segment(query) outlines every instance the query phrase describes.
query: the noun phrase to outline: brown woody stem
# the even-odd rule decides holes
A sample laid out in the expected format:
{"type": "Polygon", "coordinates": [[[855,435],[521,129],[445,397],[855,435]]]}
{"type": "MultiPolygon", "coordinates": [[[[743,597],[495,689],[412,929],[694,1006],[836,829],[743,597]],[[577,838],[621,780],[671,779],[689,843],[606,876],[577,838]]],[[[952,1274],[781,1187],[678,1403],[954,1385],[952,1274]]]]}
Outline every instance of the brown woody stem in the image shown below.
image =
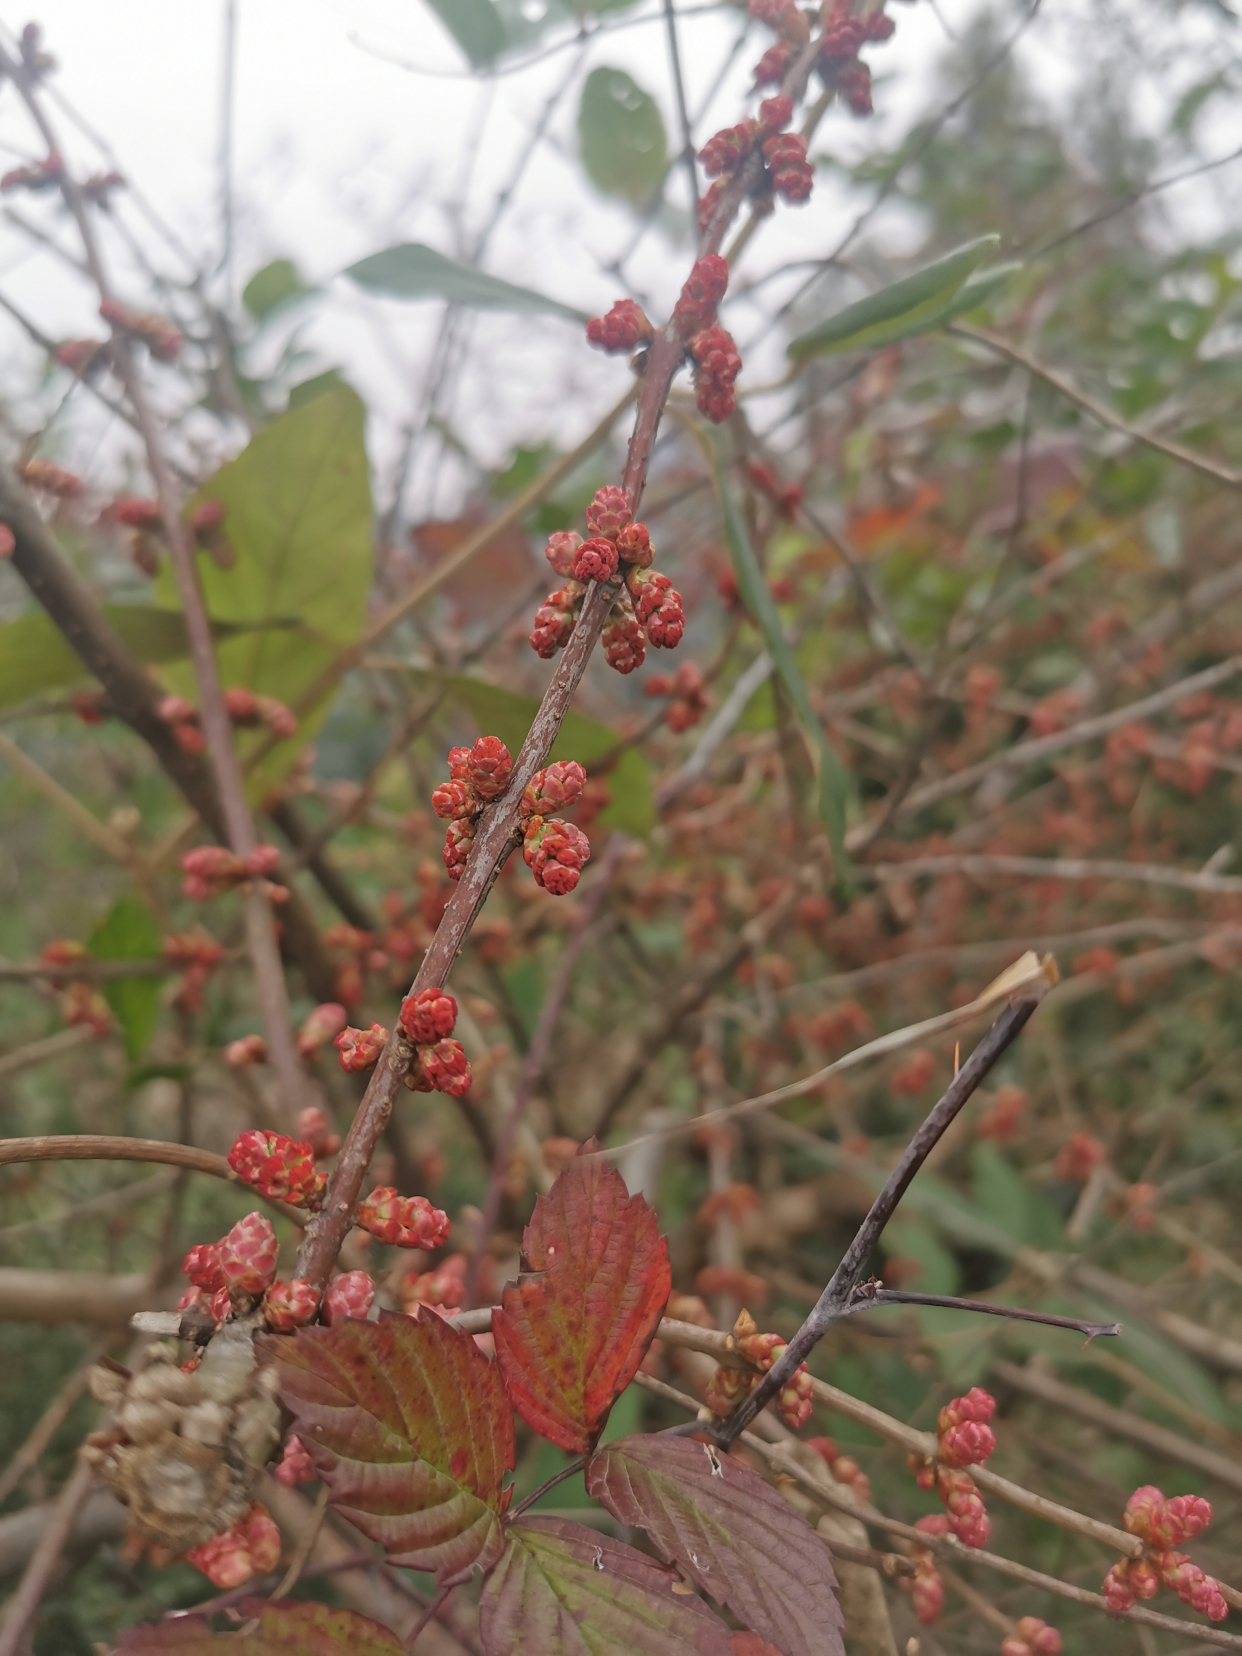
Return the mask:
{"type": "Polygon", "coordinates": [[[977,1087],[1020,1033],[1038,1005],[1038,999],[1020,999],[1011,1004],[988,1031],[919,1128],[864,1219],[815,1306],[780,1358],[718,1430],[721,1442],[730,1445],[785,1384],[831,1326],[849,1311],[852,1298],[877,1241],[920,1167],[977,1087]]]}
{"type": "Polygon", "coordinates": [[[884,1305],[909,1304],[959,1310],[1058,1327],[1080,1332],[1090,1340],[1100,1337],[1114,1337],[1122,1335],[1121,1323],[1101,1323],[1035,1311],[1025,1308],[1000,1305],[985,1301],[948,1296],[930,1295],[878,1287],[871,1291],[862,1284],[842,1315],[850,1315],[884,1305]]]}

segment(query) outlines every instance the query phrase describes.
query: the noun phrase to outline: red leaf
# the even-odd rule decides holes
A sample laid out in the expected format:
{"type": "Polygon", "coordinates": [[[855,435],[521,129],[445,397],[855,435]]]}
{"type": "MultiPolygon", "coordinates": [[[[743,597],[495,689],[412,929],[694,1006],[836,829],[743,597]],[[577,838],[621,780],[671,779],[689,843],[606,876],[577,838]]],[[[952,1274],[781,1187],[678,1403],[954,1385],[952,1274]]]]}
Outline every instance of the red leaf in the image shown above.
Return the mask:
{"type": "Polygon", "coordinates": [[[746,1626],[776,1644],[788,1656],[842,1656],[842,1618],[835,1594],[836,1581],[828,1546],[773,1488],[740,1461],[687,1438],[639,1435],[623,1437],[595,1454],[586,1470],[587,1488],[621,1523],[643,1527],[657,1548],[718,1602],[726,1604],[746,1626]]]}
{"type": "Polygon", "coordinates": [[[279,1361],[282,1399],[331,1491],[332,1504],[367,1536],[383,1545],[391,1562],[435,1573],[441,1586],[466,1578],[475,1564],[487,1570],[504,1548],[500,1519],[510,1500],[502,1479],[514,1467],[514,1419],[500,1374],[471,1339],[435,1315],[420,1309],[417,1319],[385,1312],[376,1323],[350,1319],[332,1328],[302,1328],[293,1338],[267,1342],[279,1361]]]}
{"type": "Polygon", "coordinates": [[[504,1555],[484,1584],[480,1602],[480,1633],[487,1656],[672,1656],[732,1656],[728,1630],[684,1584],[678,1575],[624,1544],[573,1523],[549,1518],[532,1518],[510,1527],[504,1555]]]}
{"type": "Polygon", "coordinates": [[[783,1656],[776,1646],[764,1640],[760,1635],[746,1631],[733,1633],[731,1640],[731,1649],[734,1656],[783,1656]]]}
{"type": "Polygon", "coordinates": [[[656,1216],[641,1196],[630,1197],[620,1174],[588,1153],[598,1148],[591,1140],[559,1176],[547,1197],[539,1199],[523,1239],[524,1270],[517,1283],[506,1287],[492,1325],[497,1357],[514,1403],[525,1421],[550,1441],[574,1453],[592,1448],[615,1400],[632,1380],[663,1312],[672,1285],[667,1246],[658,1234],[656,1216]]]}
{"type": "Polygon", "coordinates": [[[390,1630],[352,1611],[310,1602],[276,1603],[251,1598],[240,1606],[244,1617],[258,1616],[261,1626],[252,1633],[240,1637],[234,1632],[215,1635],[206,1619],[194,1615],[161,1624],[132,1627],[123,1635],[115,1656],[219,1656],[327,1656],[401,1656],[402,1644],[390,1630]]]}

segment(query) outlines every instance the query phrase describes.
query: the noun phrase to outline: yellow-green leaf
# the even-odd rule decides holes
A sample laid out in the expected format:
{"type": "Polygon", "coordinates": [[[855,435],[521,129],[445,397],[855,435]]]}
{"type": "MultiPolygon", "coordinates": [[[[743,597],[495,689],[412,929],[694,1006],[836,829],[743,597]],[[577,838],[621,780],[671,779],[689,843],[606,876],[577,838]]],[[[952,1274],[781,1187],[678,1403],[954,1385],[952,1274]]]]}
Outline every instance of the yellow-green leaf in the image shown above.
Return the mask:
{"type": "Polygon", "coordinates": [[[605,194],[618,196],[639,207],[649,204],[661,187],[667,167],[667,136],[664,122],[656,101],[623,70],[600,66],[587,77],[581,96],[578,115],[579,149],[584,168],[592,183],[605,194]]]}
{"type": "MultiPolygon", "coordinates": [[[[138,960],[147,962],[161,955],[163,944],[162,930],[154,913],[138,898],[126,895],[120,898],[87,940],[87,948],[96,959],[111,961],[138,960]]],[[[142,977],[109,979],[103,986],[103,993],[120,1026],[129,1059],[134,1062],[142,1056],[154,1032],[159,1017],[160,987],[158,978],[142,977]]]]}

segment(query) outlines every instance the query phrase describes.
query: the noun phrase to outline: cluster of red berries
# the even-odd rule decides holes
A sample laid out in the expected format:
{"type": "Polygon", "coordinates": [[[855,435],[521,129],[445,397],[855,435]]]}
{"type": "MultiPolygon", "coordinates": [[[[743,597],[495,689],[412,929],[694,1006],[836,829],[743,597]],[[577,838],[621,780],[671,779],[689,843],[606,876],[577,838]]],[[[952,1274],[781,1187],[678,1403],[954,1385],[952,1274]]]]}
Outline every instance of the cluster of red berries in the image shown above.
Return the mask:
{"type": "Polygon", "coordinates": [[[603,317],[591,319],[587,325],[587,337],[590,344],[611,353],[630,353],[639,347],[650,343],[654,336],[654,328],[638,303],[630,299],[617,300],[603,317]]]}
{"type": "MultiPolygon", "coordinates": [[[[777,1334],[761,1334],[749,1313],[744,1308],[738,1315],[732,1331],[739,1355],[754,1366],[758,1373],[719,1366],[704,1392],[705,1401],[715,1414],[724,1417],[731,1413],[753,1388],[761,1375],[771,1369],[785,1353],[786,1343],[777,1334]]],[[[791,1429],[798,1430],[810,1418],[813,1402],[812,1379],[803,1363],[777,1394],[776,1403],[781,1416],[791,1429]]]]}
{"type": "Polygon", "coordinates": [[[273,902],[286,901],[289,894],[285,887],[270,883],[270,876],[279,868],[280,852],[276,846],[262,843],[244,858],[224,848],[213,846],[199,847],[186,853],[181,860],[183,875],[182,891],[184,896],[195,901],[205,901],[252,881],[265,881],[268,895],[273,902]]]}
{"type": "Polygon", "coordinates": [[[256,1502],[229,1528],[186,1553],[186,1560],[208,1578],[215,1587],[224,1591],[237,1587],[257,1575],[263,1575],[275,1569],[281,1555],[281,1538],[278,1526],[262,1503],[256,1502]]]}
{"type": "Polygon", "coordinates": [[[671,675],[659,674],[651,676],[644,685],[644,693],[650,697],[669,697],[664,722],[673,733],[680,733],[700,723],[711,702],[700,667],[694,662],[685,662],[671,675]]]}
{"type": "MultiPolygon", "coordinates": [[[[856,55],[865,44],[883,42],[893,35],[896,25],[880,11],[867,17],[853,15],[848,0],[833,9],[825,19],[820,51],[814,67],[822,80],[833,87],[855,115],[864,116],[872,112],[870,69],[856,55]]],[[[782,37],[764,53],[754,71],[755,87],[781,84],[810,34],[807,19],[792,2],[772,4],[772,0],[750,0],[750,14],[774,29],[782,37]]]]}
{"type": "Polygon", "coordinates": [[[111,298],[101,301],[99,315],[116,330],[127,334],[141,342],[157,360],[168,363],[175,361],[180,352],[183,340],[180,330],[156,313],[137,312],[111,298]]]}
{"type": "Polygon", "coordinates": [[[681,599],[668,578],[651,568],[654,553],[646,526],[634,521],[624,489],[611,484],[598,490],[586,514],[588,539],[573,531],[558,531],[549,538],[544,557],[557,574],[567,578],[563,587],[549,594],[537,612],[530,641],[537,654],[548,660],[569,641],[589,581],[612,582],[622,568],[625,582],[617,594],[602,634],[605,661],[624,675],[642,665],[648,639],[654,647],[675,648],[684,632],[684,614],[681,599]]]}
{"type": "Polygon", "coordinates": [[[1017,1621],[1014,1631],[1005,1638],[1001,1646],[1001,1656],[1058,1656],[1062,1648],[1061,1635],[1056,1628],[1036,1617],[1024,1616],[1017,1621]]]}
{"type": "Polygon", "coordinates": [[[989,1423],[997,1405],[990,1394],[975,1386],[963,1397],[955,1398],[941,1409],[937,1422],[938,1449],[932,1457],[910,1456],[909,1463],[920,1489],[936,1491],[948,1512],[918,1521],[926,1533],[941,1534],[950,1530],[969,1548],[985,1547],[990,1531],[990,1522],[980,1491],[964,1468],[987,1461],[995,1447],[995,1437],[989,1423]]]}
{"type": "Polygon", "coordinates": [[[1175,1592],[1182,1600],[1214,1621],[1223,1620],[1229,1610],[1217,1581],[1192,1562],[1186,1554],[1172,1550],[1181,1542],[1192,1538],[1211,1524],[1212,1505],[1201,1497],[1190,1495],[1167,1498],[1154,1486],[1140,1486],[1128,1499],[1123,1518],[1124,1529],[1143,1540],[1145,1550],[1136,1558],[1122,1559],[1107,1572],[1102,1586],[1110,1609],[1120,1611],[1131,1608],[1138,1599],[1151,1599],[1162,1585],[1175,1592]]]}

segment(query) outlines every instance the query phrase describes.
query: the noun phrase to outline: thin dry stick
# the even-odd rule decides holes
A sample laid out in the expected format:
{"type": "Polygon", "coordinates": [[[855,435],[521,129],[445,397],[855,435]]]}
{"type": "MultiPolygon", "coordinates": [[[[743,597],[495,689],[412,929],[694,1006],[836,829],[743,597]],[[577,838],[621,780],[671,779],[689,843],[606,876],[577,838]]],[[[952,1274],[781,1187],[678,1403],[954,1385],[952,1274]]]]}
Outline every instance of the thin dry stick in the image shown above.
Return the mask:
{"type": "Polygon", "coordinates": [[[898,863],[867,864],[867,870],[880,879],[925,875],[958,874],[981,878],[995,875],[1073,881],[1126,880],[1198,893],[1242,895],[1242,878],[1114,859],[1040,858],[1001,854],[969,854],[917,857],[898,863]]]}
{"type": "MultiPolygon", "coordinates": [[[[146,454],[172,556],[201,704],[202,724],[215,775],[230,846],[242,858],[255,851],[257,841],[216,662],[212,634],[197,570],[195,546],[183,517],[179,488],[160,441],[156,422],[124,328],[112,324],[112,360],[125,387],[146,454]]],[[[258,887],[244,888],[243,910],[270,1059],[279,1078],[283,1104],[291,1124],[295,1121],[305,1093],[305,1076],[295,1043],[271,904],[258,887]]],[[[113,298],[84,196],[70,170],[61,175],[62,194],[79,230],[87,263],[102,301],[113,298]]],[[[36,83],[26,67],[0,47],[0,67],[11,79],[50,151],[59,151],[58,140],[35,92],[36,83]]]]}
{"type": "Polygon", "coordinates": [[[107,825],[100,821],[6,735],[0,733],[0,755],[11,767],[69,820],[87,838],[107,855],[127,867],[133,868],[140,859],[132,845],[107,825]]]}
{"type": "Polygon", "coordinates": [[[73,1529],[75,1521],[89,1494],[94,1481],[94,1469],[87,1461],[79,1460],[57,1497],[47,1525],[27,1564],[18,1587],[8,1602],[5,1619],[0,1629],[0,1656],[19,1656],[25,1647],[25,1636],[54,1573],[73,1529]]]}
{"type": "Polygon", "coordinates": [[[954,323],[946,330],[955,336],[974,342],[1018,365],[1050,386],[1101,424],[1227,487],[1242,488],[1242,475],[1179,444],[1167,441],[1127,422],[1109,408],[1083,392],[1061,373],[1047,366],[1020,348],[987,330],[963,323],[954,323]]]}
{"type": "Polygon", "coordinates": [[[94,1039],[92,1031],[85,1026],[77,1025],[66,1028],[47,1038],[27,1044],[0,1057],[0,1079],[67,1052],[94,1039]]]}
{"type": "MultiPolygon", "coordinates": [[[[240,1182],[225,1157],[191,1146],[165,1141],[103,1135],[62,1135],[0,1139],[0,1166],[46,1161],[79,1160],[99,1160],[160,1163],[185,1168],[236,1183],[240,1182]]],[[[255,1190],[254,1195],[300,1227],[307,1223],[306,1212],[255,1190]]]]}
{"type": "MultiPolygon", "coordinates": [[[[519,805],[523,791],[543,764],[576,692],[616,594],[617,584],[592,582],[575,627],[513,767],[509,788],[482,813],[466,866],[412,985],[412,992],[444,984],[461,947],[503,865],[518,843],[519,805]]],[[[347,1233],[371,1156],[391,1115],[398,1087],[410,1067],[413,1049],[398,1027],[385,1047],[351,1125],[329,1185],[322,1210],[310,1223],[297,1261],[297,1275],[322,1288],[347,1233]]],[[[685,357],[687,343],[671,319],[648,349],[621,483],[632,513],[638,511],[659,424],[673,380],[685,357]]],[[[763,156],[756,150],[727,185],[704,240],[704,251],[718,250],[726,230],[757,179],[763,156]]],[[[787,95],[801,97],[819,52],[818,38],[805,46],[780,89],[787,95]]]]}
{"type": "Polygon", "coordinates": [[[615,832],[609,839],[601,869],[589,889],[575,920],[575,928],[563,948],[515,1082],[509,1110],[498,1134],[475,1244],[470,1251],[464,1298],[467,1308],[476,1302],[479,1270],[499,1214],[506,1173],[522,1119],[543,1073],[579,959],[591,936],[591,926],[608,892],[627,843],[625,836],[615,832]]]}
{"type": "Polygon", "coordinates": [[[96,1360],[96,1352],[66,1379],[0,1477],[0,1504],[4,1501],[39,1460],[53,1437],[87,1387],[90,1370],[96,1360]]]}
{"type": "Polygon", "coordinates": [[[1196,673],[1142,699],[1057,732],[1024,741],[912,792],[894,814],[903,817],[962,791],[967,791],[998,767],[1022,767],[1161,712],[1187,696],[1217,686],[1242,671],[1242,656],[1235,655],[1201,672],[1196,673]]]}
{"type": "Polygon", "coordinates": [[[721,1442],[730,1444],[764,1406],[779,1392],[823,1335],[845,1313],[876,1243],[913,1178],[974,1091],[1023,1029],[1040,1002],[1038,993],[1014,1001],[994,1024],[959,1071],[914,1136],[869,1211],[817,1303],[781,1357],[721,1427],[721,1442]]]}
{"type": "Polygon", "coordinates": [[[331,1491],[328,1484],[324,1482],[319,1490],[310,1520],[306,1526],[297,1544],[285,1574],[271,1595],[271,1600],[276,1601],[286,1597],[300,1577],[314,1547],[324,1520],[331,1491]]]}

